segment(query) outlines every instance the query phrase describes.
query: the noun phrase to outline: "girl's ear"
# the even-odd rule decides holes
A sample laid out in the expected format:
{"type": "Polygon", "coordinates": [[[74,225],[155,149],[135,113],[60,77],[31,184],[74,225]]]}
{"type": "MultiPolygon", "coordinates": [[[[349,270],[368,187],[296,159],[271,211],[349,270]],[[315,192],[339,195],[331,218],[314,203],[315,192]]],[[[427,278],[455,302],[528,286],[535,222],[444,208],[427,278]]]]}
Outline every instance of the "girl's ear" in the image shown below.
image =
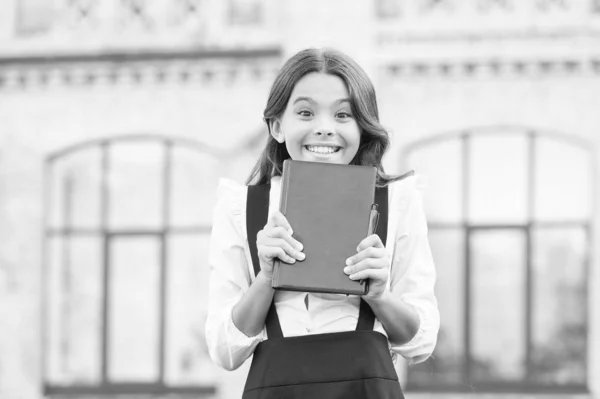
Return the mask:
{"type": "Polygon", "coordinates": [[[271,134],[276,141],[282,144],[285,140],[283,133],[281,129],[281,123],[278,118],[273,118],[270,122],[270,129],[269,129],[271,134]]]}

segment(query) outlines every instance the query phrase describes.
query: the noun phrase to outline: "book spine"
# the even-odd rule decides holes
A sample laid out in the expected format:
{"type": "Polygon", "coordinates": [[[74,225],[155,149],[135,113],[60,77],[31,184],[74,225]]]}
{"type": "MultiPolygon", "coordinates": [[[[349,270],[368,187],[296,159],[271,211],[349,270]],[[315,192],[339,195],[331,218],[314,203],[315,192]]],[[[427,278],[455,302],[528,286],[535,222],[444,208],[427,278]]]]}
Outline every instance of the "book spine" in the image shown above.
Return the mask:
{"type": "Polygon", "coordinates": [[[285,215],[287,210],[287,203],[288,193],[290,178],[290,162],[284,161],[283,167],[282,180],[279,209],[281,213],[285,215]]]}
{"type": "Polygon", "coordinates": [[[276,259],[274,261],[273,273],[272,280],[272,285],[271,283],[272,288],[276,288],[279,287],[279,277],[280,261],[276,259]]]}
{"type": "MultiPolygon", "coordinates": [[[[289,185],[290,177],[290,164],[288,161],[284,161],[283,166],[282,178],[281,187],[279,209],[281,213],[285,215],[287,210],[287,201],[289,185]]],[[[272,282],[272,287],[275,288],[279,287],[279,273],[281,266],[281,261],[278,259],[274,259],[274,264],[272,282]]]]}

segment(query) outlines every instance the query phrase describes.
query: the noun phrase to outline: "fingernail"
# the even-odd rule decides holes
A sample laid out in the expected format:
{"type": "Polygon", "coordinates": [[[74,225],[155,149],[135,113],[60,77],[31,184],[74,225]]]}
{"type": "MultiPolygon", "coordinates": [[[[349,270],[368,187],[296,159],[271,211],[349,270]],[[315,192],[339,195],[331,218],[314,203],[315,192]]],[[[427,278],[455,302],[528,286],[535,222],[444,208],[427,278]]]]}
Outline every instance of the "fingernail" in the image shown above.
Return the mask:
{"type": "Polygon", "coordinates": [[[287,230],[290,235],[293,235],[293,231],[291,228],[287,230]]]}
{"type": "Polygon", "coordinates": [[[302,252],[298,252],[298,253],[297,257],[301,260],[304,260],[306,255],[303,253],[302,252]]]}
{"type": "Polygon", "coordinates": [[[360,252],[360,247],[357,247],[356,251],[357,249],[357,252],[360,252]]]}
{"type": "Polygon", "coordinates": [[[352,266],[352,259],[350,258],[349,257],[346,261],[346,265],[350,266],[351,264],[352,266]]]}
{"type": "Polygon", "coordinates": [[[297,249],[300,251],[304,250],[303,249],[303,245],[302,243],[298,243],[297,245],[297,249]]]}
{"type": "Polygon", "coordinates": [[[344,273],[348,274],[350,270],[350,268],[348,267],[346,267],[343,269],[344,273]]]}
{"type": "Polygon", "coordinates": [[[297,261],[293,258],[290,258],[288,262],[289,263],[294,263],[297,261]]]}

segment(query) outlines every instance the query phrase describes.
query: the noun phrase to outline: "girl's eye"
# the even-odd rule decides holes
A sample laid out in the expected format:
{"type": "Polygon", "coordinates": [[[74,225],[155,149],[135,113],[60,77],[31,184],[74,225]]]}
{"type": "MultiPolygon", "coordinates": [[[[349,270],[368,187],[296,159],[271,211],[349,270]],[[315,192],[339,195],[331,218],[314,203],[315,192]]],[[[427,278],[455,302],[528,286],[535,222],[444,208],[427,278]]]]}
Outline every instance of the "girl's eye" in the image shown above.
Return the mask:
{"type": "Polygon", "coordinates": [[[337,112],[336,117],[343,119],[350,118],[353,116],[350,113],[342,111],[342,112],[337,112]]]}
{"type": "Polygon", "coordinates": [[[305,117],[310,117],[312,114],[312,112],[307,110],[302,110],[298,112],[298,115],[305,117]]]}

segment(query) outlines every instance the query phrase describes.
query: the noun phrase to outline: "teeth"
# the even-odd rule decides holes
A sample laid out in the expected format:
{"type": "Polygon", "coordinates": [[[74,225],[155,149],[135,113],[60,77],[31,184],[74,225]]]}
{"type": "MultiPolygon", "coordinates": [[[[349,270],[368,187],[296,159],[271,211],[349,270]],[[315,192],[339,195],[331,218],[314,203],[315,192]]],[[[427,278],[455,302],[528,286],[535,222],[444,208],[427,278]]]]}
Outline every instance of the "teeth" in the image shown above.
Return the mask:
{"type": "Polygon", "coordinates": [[[312,152],[323,154],[328,154],[333,153],[337,151],[339,147],[323,146],[309,146],[311,145],[305,147],[312,152]]]}

